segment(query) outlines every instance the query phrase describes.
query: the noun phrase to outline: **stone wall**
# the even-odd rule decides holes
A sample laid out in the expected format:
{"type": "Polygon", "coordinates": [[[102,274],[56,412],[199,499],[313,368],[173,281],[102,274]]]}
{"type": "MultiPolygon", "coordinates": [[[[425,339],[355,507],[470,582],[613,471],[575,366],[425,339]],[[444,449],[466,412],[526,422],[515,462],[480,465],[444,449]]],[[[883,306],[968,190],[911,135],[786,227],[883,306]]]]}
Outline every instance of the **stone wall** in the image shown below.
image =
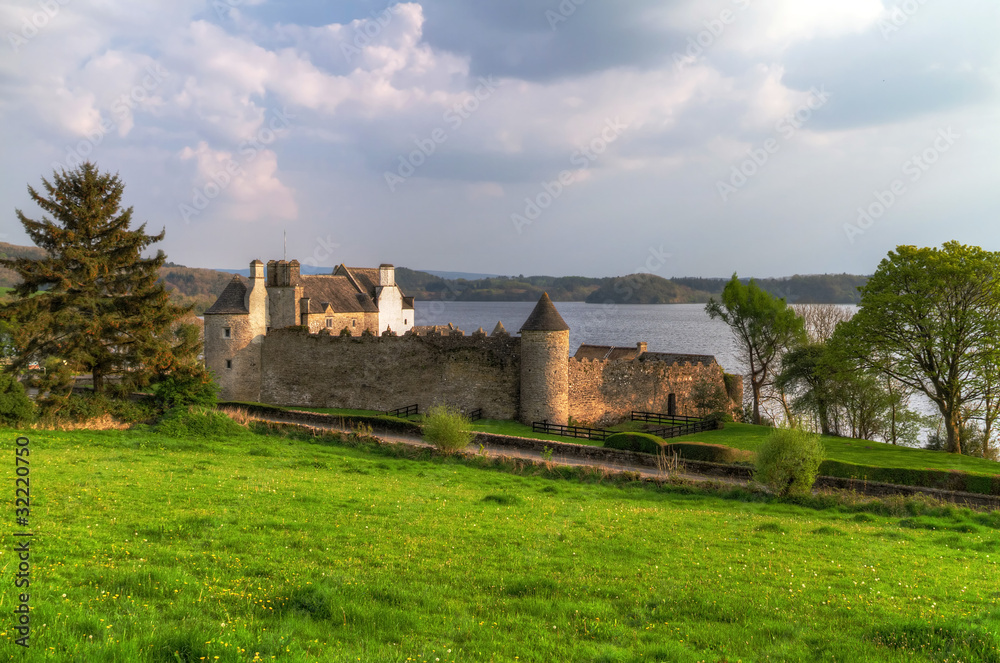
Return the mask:
{"type": "Polygon", "coordinates": [[[692,394],[694,386],[703,381],[713,382],[725,389],[722,368],[716,363],[694,363],[686,362],[581,360],[569,358],[569,414],[575,421],[598,426],[608,425],[629,418],[631,410],[668,413],[670,393],[675,395],[676,414],[695,416],[692,394]]]}
{"type": "Polygon", "coordinates": [[[271,330],[264,340],[262,356],[261,401],[280,405],[385,410],[416,404],[424,411],[433,405],[445,403],[468,411],[481,408],[485,418],[516,419],[520,394],[520,338],[503,335],[494,337],[482,335],[462,336],[342,337],[324,334],[310,334],[301,329],[271,330]]]}
{"type": "Polygon", "coordinates": [[[328,330],[334,335],[338,335],[343,328],[348,328],[354,336],[360,336],[365,329],[369,329],[375,334],[378,323],[379,314],[372,312],[356,312],[352,313],[335,313],[331,316],[324,314],[308,314],[308,325],[310,332],[316,333],[328,330]],[[332,318],[333,326],[327,327],[326,318],[332,318]]]}
{"type": "Polygon", "coordinates": [[[256,325],[249,315],[205,315],[204,345],[206,366],[213,374],[220,388],[220,400],[258,401],[260,397],[260,388],[261,342],[266,337],[254,334],[256,325]]]}

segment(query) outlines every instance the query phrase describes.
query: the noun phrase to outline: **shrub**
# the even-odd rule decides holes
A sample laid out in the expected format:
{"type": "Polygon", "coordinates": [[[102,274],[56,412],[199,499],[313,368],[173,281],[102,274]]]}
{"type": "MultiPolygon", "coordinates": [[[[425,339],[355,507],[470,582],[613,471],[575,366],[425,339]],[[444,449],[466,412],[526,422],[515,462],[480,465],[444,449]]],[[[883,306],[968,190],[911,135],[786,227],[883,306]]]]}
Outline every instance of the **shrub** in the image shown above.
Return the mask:
{"type": "Polygon", "coordinates": [[[13,427],[32,422],[35,418],[35,409],[34,405],[27,395],[23,386],[14,376],[7,373],[0,373],[0,425],[13,427]]]}
{"type": "Polygon", "coordinates": [[[757,452],[755,480],[769,488],[775,495],[784,496],[792,494],[808,494],[812,487],[823,459],[824,449],[819,436],[794,429],[775,429],[757,452]]]}
{"type": "Polygon", "coordinates": [[[651,434],[634,432],[625,432],[612,435],[605,440],[604,445],[605,448],[624,450],[643,453],[658,454],[662,448],[666,444],[663,439],[651,434]]]}
{"type": "Polygon", "coordinates": [[[472,434],[467,430],[470,422],[458,411],[446,406],[434,406],[428,411],[423,424],[423,438],[441,451],[447,453],[454,453],[464,449],[472,440],[472,434]]]}
{"type": "Polygon", "coordinates": [[[200,366],[177,369],[151,387],[153,393],[161,404],[166,408],[171,408],[179,406],[193,405],[203,407],[212,407],[216,405],[219,388],[212,378],[211,374],[200,366]]]}

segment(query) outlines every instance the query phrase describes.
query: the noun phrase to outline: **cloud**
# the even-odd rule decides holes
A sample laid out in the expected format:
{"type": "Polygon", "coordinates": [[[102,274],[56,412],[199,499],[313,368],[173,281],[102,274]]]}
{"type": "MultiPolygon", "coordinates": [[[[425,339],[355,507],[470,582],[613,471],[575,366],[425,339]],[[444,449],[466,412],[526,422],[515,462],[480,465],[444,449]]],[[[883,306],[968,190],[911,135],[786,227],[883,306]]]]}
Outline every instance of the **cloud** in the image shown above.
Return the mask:
{"type": "Polygon", "coordinates": [[[277,155],[270,149],[255,150],[251,157],[237,155],[226,151],[214,150],[201,141],[195,148],[185,147],[178,155],[182,161],[194,160],[195,166],[195,180],[197,184],[191,195],[190,209],[181,212],[198,217],[202,211],[211,208],[213,218],[246,222],[258,220],[287,220],[297,218],[298,208],[293,191],[278,178],[277,155]]]}

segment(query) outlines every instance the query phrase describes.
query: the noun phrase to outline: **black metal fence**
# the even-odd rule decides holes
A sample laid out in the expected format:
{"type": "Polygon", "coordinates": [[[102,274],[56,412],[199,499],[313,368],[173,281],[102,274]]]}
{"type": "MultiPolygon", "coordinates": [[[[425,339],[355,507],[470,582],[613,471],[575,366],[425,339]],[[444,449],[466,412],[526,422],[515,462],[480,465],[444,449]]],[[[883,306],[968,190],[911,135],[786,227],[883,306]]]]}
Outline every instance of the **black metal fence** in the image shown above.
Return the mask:
{"type": "Polygon", "coordinates": [[[538,433],[545,433],[558,435],[580,439],[587,439],[603,441],[616,432],[604,429],[598,429],[576,426],[567,426],[555,424],[551,424],[547,422],[533,422],[532,427],[533,432],[538,433]]]}
{"type": "Polygon", "coordinates": [[[385,414],[389,416],[393,416],[403,418],[407,418],[410,416],[419,414],[419,405],[417,404],[386,411],[385,414]]]}
{"type": "MultiPolygon", "coordinates": [[[[668,424],[663,427],[645,431],[664,439],[668,439],[717,429],[720,425],[715,421],[709,421],[696,417],[647,412],[632,411],[630,420],[659,424],[668,424]]],[[[580,439],[586,439],[604,441],[610,436],[621,431],[616,431],[578,426],[567,426],[542,422],[534,422],[531,429],[536,433],[545,433],[580,439]]]]}
{"type": "Polygon", "coordinates": [[[469,412],[466,416],[470,422],[474,422],[479,420],[483,418],[482,409],[478,408],[469,412]]]}
{"type": "Polygon", "coordinates": [[[719,426],[718,422],[714,421],[699,420],[684,423],[680,423],[667,427],[649,430],[648,433],[652,434],[664,439],[668,439],[711,430],[716,430],[719,426]]]}
{"type": "Polygon", "coordinates": [[[686,423],[699,421],[703,421],[701,418],[682,415],[672,415],[660,413],[637,411],[631,411],[631,421],[641,421],[655,424],[672,425],[676,423],[686,423]]]}

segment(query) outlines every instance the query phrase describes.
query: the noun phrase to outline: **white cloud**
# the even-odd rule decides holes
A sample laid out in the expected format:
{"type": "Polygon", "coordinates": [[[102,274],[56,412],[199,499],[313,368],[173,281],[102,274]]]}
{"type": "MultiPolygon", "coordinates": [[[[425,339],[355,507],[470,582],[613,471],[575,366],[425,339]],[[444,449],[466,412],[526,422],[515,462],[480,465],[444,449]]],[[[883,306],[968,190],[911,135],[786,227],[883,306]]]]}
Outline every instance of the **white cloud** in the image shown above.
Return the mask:
{"type": "Polygon", "coordinates": [[[293,191],[278,178],[277,156],[271,149],[255,150],[252,155],[235,155],[229,151],[214,150],[203,140],[195,148],[185,147],[178,155],[182,161],[194,160],[196,185],[191,196],[191,207],[198,211],[210,210],[212,219],[224,220],[249,221],[278,219],[282,220],[295,219],[298,214],[298,208],[293,191]]]}

